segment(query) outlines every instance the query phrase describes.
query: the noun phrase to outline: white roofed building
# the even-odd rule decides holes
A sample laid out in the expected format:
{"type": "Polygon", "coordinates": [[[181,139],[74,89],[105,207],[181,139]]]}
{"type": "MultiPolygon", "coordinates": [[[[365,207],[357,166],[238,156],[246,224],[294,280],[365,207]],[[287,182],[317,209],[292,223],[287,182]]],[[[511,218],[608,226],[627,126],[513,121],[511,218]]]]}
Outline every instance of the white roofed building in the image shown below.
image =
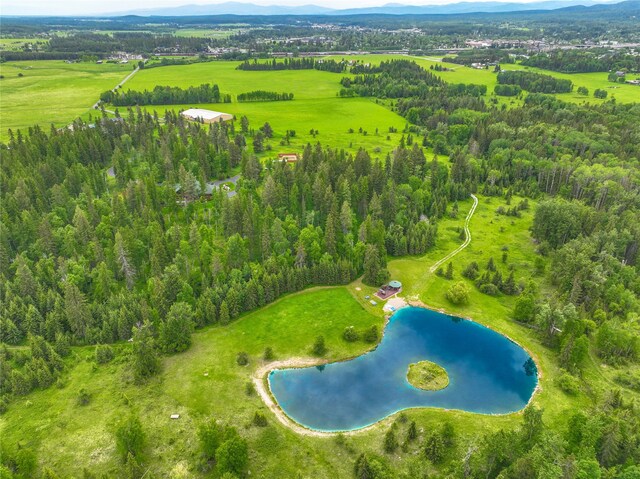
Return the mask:
{"type": "Polygon", "coordinates": [[[193,121],[199,121],[205,123],[210,123],[232,120],[234,115],[210,110],[193,108],[195,109],[188,109],[181,112],[181,115],[186,118],[193,121]]]}

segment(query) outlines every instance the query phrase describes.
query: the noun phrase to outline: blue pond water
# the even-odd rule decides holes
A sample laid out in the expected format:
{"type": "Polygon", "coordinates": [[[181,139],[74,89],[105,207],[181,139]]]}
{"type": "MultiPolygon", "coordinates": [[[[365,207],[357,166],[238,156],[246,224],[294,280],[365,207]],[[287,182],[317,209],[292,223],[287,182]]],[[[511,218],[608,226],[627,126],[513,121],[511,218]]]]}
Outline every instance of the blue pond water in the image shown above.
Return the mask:
{"type": "Polygon", "coordinates": [[[370,425],[400,410],[415,407],[434,407],[490,414],[515,412],[525,407],[533,393],[537,383],[537,371],[529,355],[519,346],[504,336],[477,323],[421,308],[410,307],[401,309],[391,317],[380,345],[373,351],[351,360],[309,368],[273,370],[269,376],[270,389],[283,411],[296,422],[309,428],[324,431],[337,431],[357,429],[370,425]],[[426,391],[411,387],[406,378],[409,364],[422,360],[430,360],[445,368],[449,376],[449,386],[439,391],[426,391]]]}

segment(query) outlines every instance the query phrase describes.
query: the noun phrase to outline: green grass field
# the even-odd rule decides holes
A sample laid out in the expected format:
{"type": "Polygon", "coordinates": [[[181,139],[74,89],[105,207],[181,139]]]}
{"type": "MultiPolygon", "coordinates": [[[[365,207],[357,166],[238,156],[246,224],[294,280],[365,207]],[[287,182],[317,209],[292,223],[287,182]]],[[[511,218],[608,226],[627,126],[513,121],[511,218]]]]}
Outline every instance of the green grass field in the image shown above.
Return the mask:
{"type": "MultiPolygon", "coordinates": [[[[570,93],[556,94],[555,96],[567,102],[576,103],[588,103],[597,104],[613,98],[617,101],[625,103],[640,102],[640,87],[626,84],[615,84],[607,80],[608,72],[566,74],[523,66],[519,64],[501,64],[501,68],[507,70],[527,70],[533,72],[550,75],[558,78],[571,80],[574,85],[574,91],[570,93]],[[592,97],[594,90],[599,88],[608,91],[608,98],[603,100],[592,97]],[[589,91],[589,97],[582,96],[576,93],[578,87],[585,86],[589,91]]],[[[400,58],[408,58],[414,60],[426,69],[434,65],[439,64],[451,70],[443,72],[433,72],[448,82],[455,83],[470,83],[482,85],[486,85],[488,90],[487,95],[491,95],[497,82],[496,75],[491,69],[485,70],[472,68],[452,63],[442,62],[439,58],[395,55],[359,55],[346,57],[344,59],[360,60],[376,64],[382,61],[400,58]]],[[[510,103],[512,99],[498,97],[501,103],[510,103]]],[[[636,78],[632,74],[629,78],[636,78]]]]}
{"type": "Polygon", "coordinates": [[[173,32],[174,35],[180,37],[187,37],[210,38],[221,39],[230,37],[232,35],[239,33],[241,30],[237,28],[221,29],[192,28],[180,28],[173,32]]]}
{"type": "Polygon", "coordinates": [[[138,413],[145,426],[149,443],[145,460],[151,467],[151,477],[198,477],[195,471],[189,469],[184,476],[176,472],[195,465],[197,443],[195,432],[198,423],[211,416],[237,426],[249,440],[253,458],[250,469],[258,477],[270,478],[295,477],[299,466],[306,466],[305,477],[343,477],[352,466],[333,454],[333,440],[300,437],[282,426],[270,415],[268,428],[247,428],[257,409],[270,414],[256,394],[248,396],[244,390],[253,370],[262,364],[261,356],[266,346],[272,347],[277,359],[295,356],[310,356],[314,339],[320,334],[325,336],[330,360],[360,354],[369,347],[364,343],[348,343],[341,339],[342,330],[349,324],[361,329],[372,324],[382,325],[382,317],[369,314],[356,302],[345,288],[321,288],[290,296],[263,309],[250,314],[226,327],[212,327],[194,334],[194,345],[186,353],[164,359],[162,376],[142,388],[125,382],[128,372],[123,356],[129,345],[121,344],[116,362],[95,368],[92,359],[93,348],[74,348],[64,387],[34,393],[17,401],[0,420],[0,434],[6,443],[29,445],[37,450],[42,461],[57,470],[64,470],[69,477],[80,476],[83,467],[114,477],[118,475],[120,464],[115,456],[112,435],[115,422],[132,411],[138,413]],[[92,394],[91,403],[85,407],[76,406],[75,399],[81,386],[92,394]],[[239,367],[234,359],[241,350],[250,354],[249,367],[239,367]],[[294,453],[306,459],[296,464],[289,460],[294,453]],[[182,415],[177,422],[168,418],[173,412],[182,415]]]}
{"type": "MultiPolygon", "coordinates": [[[[389,127],[402,131],[407,122],[386,107],[370,99],[344,99],[336,96],[340,88],[339,81],[344,75],[312,70],[294,71],[236,71],[237,62],[220,61],[190,65],[155,68],[139,72],[124,88],[137,90],[150,89],[159,84],[184,87],[206,83],[217,83],[223,92],[233,95],[234,104],[197,106],[226,111],[239,115],[248,115],[254,129],[269,120],[276,132],[270,146],[277,151],[293,150],[298,152],[308,143],[322,142],[354,151],[361,147],[386,154],[398,142],[401,133],[388,135],[389,127]],[[279,102],[235,103],[235,95],[257,89],[294,93],[294,102],[279,102]],[[287,129],[295,130],[297,134],[291,145],[280,146],[279,142],[287,129]],[[313,128],[320,134],[315,137],[308,132],[313,128]],[[360,128],[367,132],[367,136],[359,133],[360,128]],[[347,133],[352,128],[356,133],[347,133]]],[[[0,140],[7,140],[7,129],[27,128],[35,124],[63,126],[80,116],[87,118],[91,107],[102,92],[112,88],[130,72],[131,64],[67,64],[62,61],[23,61],[0,64],[1,83],[0,108],[0,140]]],[[[562,78],[570,78],[576,87],[587,86],[591,96],[596,88],[608,90],[609,97],[621,102],[631,102],[640,100],[640,87],[608,82],[606,73],[564,74],[541,71],[562,78]]],[[[458,83],[485,84],[491,97],[497,76],[489,70],[478,70],[454,64],[442,64],[452,71],[435,72],[447,81],[458,83]]],[[[408,58],[397,55],[360,55],[346,57],[374,63],[395,58],[408,58]]],[[[571,93],[556,95],[565,101],[598,103],[604,101],[571,93]]],[[[431,57],[409,57],[426,68],[441,62],[431,57]]],[[[0,39],[0,45],[21,45],[26,39],[0,39]]],[[[516,105],[522,103],[517,99],[498,97],[499,104],[516,105]]],[[[180,30],[185,35],[197,34],[202,29],[180,30]]],[[[203,30],[213,35],[233,30],[203,30]]],[[[524,69],[522,65],[502,65],[507,69],[524,69]]],[[[195,105],[170,106],[178,110],[195,105]]],[[[148,107],[163,112],[166,108],[161,106],[148,107]]]]}
{"type": "MultiPolygon", "coordinates": [[[[272,305],[251,313],[226,326],[212,326],[194,333],[192,346],[187,352],[163,359],[162,374],[143,387],[131,385],[125,356],[130,344],[118,344],[116,361],[106,366],[94,366],[91,347],[74,348],[61,387],[37,392],[13,402],[0,421],[0,433],[5,441],[34,448],[41,460],[56,469],[77,476],[85,465],[94,472],[117,475],[121,467],[114,450],[113,425],[132,411],[139,415],[149,439],[144,463],[156,477],[202,477],[195,468],[197,441],[194,434],[198,424],[209,416],[236,425],[249,442],[251,476],[265,478],[300,477],[351,478],[353,462],[361,450],[382,455],[383,436],[390,424],[401,416],[394,416],[365,431],[345,438],[346,445],[333,438],[300,436],[281,425],[256,395],[244,392],[254,370],[264,364],[260,356],[267,346],[273,348],[277,359],[311,356],[311,346],[316,336],[324,335],[329,351],[326,358],[336,360],[364,353],[369,346],[364,342],[346,343],[341,336],[344,327],[352,325],[361,330],[372,324],[383,325],[382,305],[372,306],[363,297],[374,290],[357,281],[346,287],[316,288],[285,297],[272,305]],[[262,410],[270,423],[265,429],[249,426],[254,412],[262,410]],[[74,402],[81,386],[92,394],[91,404],[82,408],[74,402]],[[240,350],[250,355],[250,366],[239,367],[234,358],[240,350]],[[179,420],[168,419],[173,412],[181,415],[179,420]]],[[[545,410],[545,423],[563,431],[571,411],[588,408],[592,399],[610,387],[610,377],[616,370],[604,371],[593,362],[586,367],[585,376],[589,383],[589,392],[569,397],[555,385],[560,372],[553,352],[540,343],[536,332],[509,320],[514,297],[490,297],[479,293],[471,283],[470,305],[454,308],[443,296],[452,282],[428,272],[431,264],[461,243],[458,232],[472,201],[461,202],[458,217],[440,220],[437,247],[424,256],[390,260],[391,276],[404,282],[403,296],[421,300],[431,306],[478,321],[516,340],[532,354],[540,368],[540,389],[532,401],[545,410]]],[[[512,264],[518,280],[532,278],[545,290],[544,278],[534,275],[535,248],[529,234],[535,204],[518,219],[494,214],[504,199],[482,197],[471,223],[472,244],[453,259],[455,281],[461,280],[460,271],[473,259],[483,266],[492,256],[503,273],[512,264]],[[503,246],[509,246],[507,263],[501,263],[503,246]]],[[[515,427],[521,420],[521,414],[490,416],[433,409],[412,409],[403,415],[416,422],[422,434],[449,420],[459,436],[457,453],[463,454],[469,442],[477,439],[478,432],[515,427]]],[[[395,470],[407,472],[414,463],[423,461],[418,453],[387,456],[395,470]]]]}
{"type": "Polygon", "coordinates": [[[22,51],[25,45],[25,44],[32,45],[36,44],[43,48],[48,42],[48,39],[39,38],[35,37],[29,38],[0,38],[0,51],[22,51]]]}
{"type": "Polygon", "coordinates": [[[205,83],[214,83],[219,85],[221,92],[231,94],[234,102],[230,104],[154,106],[145,107],[160,113],[167,109],[179,110],[195,106],[232,113],[238,117],[245,115],[249,118],[251,127],[257,128],[268,121],[276,133],[270,143],[274,152],[301,151],[306,144],[320,142],[326,145],[356,151],[361,147],[368,148],[373,155],[377,151],[386,153],[397,145],[402,133],[389,133],[390,126],[401,132],[407,123],[404,119],[372,99],[362,98],[337,98],[340,87],[339,82],[343,75],[313,70],[291,71],[244,71],[235,69],[239,62],[224,62],[220,61],[183,66],[162,67],[142,70],[125,85],[124,89],[140,90],[151,89],[156,85],[165,85],[185,87],[205,83]],[[259,89],[281,92],[292,92],[295,100],[282,102],[259,102],[237,103],[234,99],[238,94],[259,89]],[[289,145],[280,146],[279,142],[285,135],[286,130],[296,130],[296,135],[289,145]],[[312,129],[320,132],[316,136],[309,134],[312,129]],[[359,133],[361,127],[367,134],[359,133]],[[351,128],[355,133],[348,133],[351,128]]]}
{"type": "Polygon", "coordinates": [[[53,61],[32,61],[10,62],[0,64],[0,75],[5,76],[0,81],[0,140],[7,140],[7,129],[24,129],[38,123],[47,129],[52,122],[57,127],[62,127],[82,115],[86,115],[103,91],[112,88],[132,71],[131,65],[82,63],[68,64],[60,60],[53,61]],[[18,77],[21,72],[24,76],[18,77]]]}

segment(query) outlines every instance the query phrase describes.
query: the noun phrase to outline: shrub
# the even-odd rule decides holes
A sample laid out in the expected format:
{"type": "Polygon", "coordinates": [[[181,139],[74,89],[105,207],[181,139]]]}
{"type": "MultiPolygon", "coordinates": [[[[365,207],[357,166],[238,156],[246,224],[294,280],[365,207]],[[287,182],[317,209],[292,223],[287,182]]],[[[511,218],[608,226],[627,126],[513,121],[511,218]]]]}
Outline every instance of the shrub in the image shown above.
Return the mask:
{"type": "Polygon", "coordinates": [[[86,389],[82,388],[79,391],[79,393],[76,401],[79,406],[84,406],[90,403],[91,396],[90,394],[86,389]]]}
{"type": "Polygon", "coordinates": [[[269,361],[273,360],[275,356],[271,347],[267,347],[264,352],[263,355],[263,359],[267,361],[269,361]]]}
{"type": "Polygon", "coordinates": [[[215,454],[222,441],[223,436],[223,432],[220,426],[212,418],[198,427],[197,435],[199,440],[199,447],[202,457],[206,460],[210,460],[215,458],[215,454]]]}
{"type": "Polygon", "coordinates": [[[573,376],[567,373],[564,373],[556,379],[556,385],[564,392],[569,395],[576,395],[579,391],[580,387],[579,380],[573,376]]]}
{"type": "Polygon", "coordinates": [[[425,456],[434,464],[441,462],[443,458],[444,454],[444,444],[442,438],[439,434],[435,433],[431,433],[425,440],[424,451],[425,456]]]}
{"type": "Polygon", "coordinates": [[[318,336],[315,341],[312,350],[313,354],[317,356],[322,356],[327,353],[327,349],[325,344],[325,340],[323,336],[318,336]]]}
{"type": "Polygon", "coordinates": [[[255,388],[252,382],[250,381],[248,381],[245,385],[245,392],[247,396],[252,396],[255,392],[255,388]]]}
{"type": "Polygon", "coordinates": [[[484,284],[480,285],[479,289],[481,293],[486,294],[492,296],[496,296],[499,294],[499,290],[497,286],[491,283],[486,283],[488,284],[484,284]]]}
{"type": "Polygon", "coordinates": [[[124,462],[129,454],[135,457],[140,455],[144,445],[145,437],[140,420],[136,416],[131,416],[121,421],[117,428],[115,433],[116,443],[116,449],[124,462]]]}
{"type": "Polygon", "coordinates": [[[353,326],[350,326],[346,327],[343,333],[343,339],[348,342],[354,342],[358,340],[359,339],[359,335],[353,326]]]}
{"type": "Polygon", "coordinates": [[[600,89],[596,89],[594,92],[594,96],[595,98],[604,99],[608,96],[608,92],[606,90],[600,89]]]}
{"type": "Polygon", "coordinates": [[[455,305],[460,305],[467,304],[469,300],[469,288],[465,283],[460,281],[451,286],[447,292],[446,297],[449,301],[455,305]]]}
{"type": "Polygon", "coordinates": [[[229,439],[223,442],[216,451],[215,458],[216,456],[218,470],[220,474],[224,474],[228,472],[239,476],[243,476],[248,462],[248,447],[246,441],[236,434],[229,439]]]}
{"type": "Polygon", "coordinates": [[[462,276],[471,280],[475,280],[478,277],[479,273],[479,268],[478,264],[475,261],[471,263],[462,271],[462,276]]]}
{"type": "Polygon", "coordinates": [[[97,345],[95,349],[95,359],[98,364],[105,364],[111,361],[115,356],[112,348],[108,345],[97,345]]]}
{"type": "Polygon", "coordinates": [[[386,434],[384,440],[384,448],[385,452],[389,453],[393,453],[397,448],[398,446],[398,442],[394,433],[393,429],[390,429],[386,434]]]}
{"type": "Polygon", "coordinates": [[[260,412],[256,412],[254,416],[252,421],[255,426],[262,427],[266,427],[268,423],[266,417],[262,414],[260,412]]]}
{"type": "Polygon", "coordinates": [[[371,327],[366,330],[363,336],[363,338],[366,342],[370,343],[374,343],[378,341],[379,337],[378,327],[376,325],[372,325],[371,327]]]}
{"type": "Polygon", "coordinates": [[[244,366],[248,364],[249,362],[249,357],[247,353],[245,352],[239,352],[236,357],[236,361],[239,366],[244,366]]]}

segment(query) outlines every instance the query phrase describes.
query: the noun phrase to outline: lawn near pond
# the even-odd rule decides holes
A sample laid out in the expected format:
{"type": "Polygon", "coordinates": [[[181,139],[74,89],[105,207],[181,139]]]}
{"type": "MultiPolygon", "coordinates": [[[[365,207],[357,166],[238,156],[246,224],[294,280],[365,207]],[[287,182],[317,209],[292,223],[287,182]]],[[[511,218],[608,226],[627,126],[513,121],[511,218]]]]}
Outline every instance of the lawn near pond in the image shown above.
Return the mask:
{"type": "MultiPolygon", "coordinates": [[[[116,361],[94,368],[92,347],[73,348],[63,386],[35,392],[14,402],[7,413],[0,417],[0,437],[9,444],[23,444],[33,448],[55,470],[63,470],[80,477],[84,465],[97,474],[118,475],[121,466],[115,452],[113,436],[114,424],[132,411],[139,415],[149,439],[145,457],[153,477],[168,477],[183,464],[195,465],[197,441],[195,434],[199,422],[210,416],[236,426],[249,441],[250,451],[260,452],[260,462],[251,462],[250,470],[265,478],[295,477],[301,463],[307,466],[302,472],[309,477],[329,478],[345,477],[351,466],[335,455],[334,441],[301,437],[277,423],[256,394],[248,396],[245,390],[253,370],[262,364],[261,357],[267,345],[273,349],[276,359],[291,357],[311,357],[311,348],[317,335],[325,335],[328,351],[326,359],[336,359],[360,354],[372,345],[363,342],[349,343],[342,340],[342,330],[349,325],[362,329],[373,324],[382,327],[383,318],[366,312],[344,287],[319,288],[292,295],[223,327],[210,327],[194,333],[192,346],[187,352],[164,359],[162,375],[141,387],[126,383],[127,368],[125,356],[130,344],[118,344],[116,361]],[[260,410],[267,414],[270,425],[266,428],[248,428],[254,413],[260,410]],[[76,398],[81,387],[91,394],[91,403],[84,407],[76,406],[76,398]],[[240,350],[248,353],[251,361],[246,368],[236,365],[236,356],[240,350]],[[175,413],[181,414],[178,421],[169,420],[169,416],[175,413]],[[292,461],[292,457],[306,457],[305,461],[292,461]]],[[[195,470],[185,477],[200,477],[195,470]]]]}

